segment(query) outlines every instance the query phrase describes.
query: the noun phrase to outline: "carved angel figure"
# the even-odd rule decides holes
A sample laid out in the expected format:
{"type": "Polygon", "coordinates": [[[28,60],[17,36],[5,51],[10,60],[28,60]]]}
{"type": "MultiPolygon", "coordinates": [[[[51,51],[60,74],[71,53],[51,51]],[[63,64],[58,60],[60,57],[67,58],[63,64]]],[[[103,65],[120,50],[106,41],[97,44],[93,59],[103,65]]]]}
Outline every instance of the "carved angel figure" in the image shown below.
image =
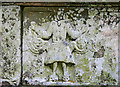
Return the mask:
{"type": "Polygon", "coordinates": [[[75,49],[79,51],[83,51],[81,50],[77,47],[77,46],[75,41],[71,41],[71,43],[68,39],[67,41],[67,33],[72,39],[76,39],[80,36],[80,32],[73,30],[70,24],[71,23],[67,23],[68,19],[67,21],[65,20],[63,20],[58,22],[53,21],[49,23],[44,24],[42,25],[46,27],[43,27],[38,25],[34,22],[31,23],[31,27],[30,27],[32,31],[33,31],[37,34],[37,38],[41,41],[42,44],[47,44],[42,46],[43,48],[43,50],[39,50],[40,46],[36,47],[38,48],[33,48],[35,47],[34,45],[31,51],[38,53],[40,53],[40,51],[44,52],[45,50],[46,54],[45,57],[45,62],[43,62],[47,65],[48,64],[53,64],[53,73],[50,77],[50,80],[54,81],[58,80],[58,76],[56,75],[57,63],[60,62],[62,63],[63,71],[63,75],[64,75],[63,79],[64,81],[68,81],[69,79],[68,73],[66,68],[66,64],[68,63],[75,64],[74,57],[72,53],[73,49],[75,49]],[[72,43],[72,48],[71,46],[72,43]],[[45,26],[46,25],[48,26],[45,26]],[[38,30],[40,31],[37,31],[38,30]]]}

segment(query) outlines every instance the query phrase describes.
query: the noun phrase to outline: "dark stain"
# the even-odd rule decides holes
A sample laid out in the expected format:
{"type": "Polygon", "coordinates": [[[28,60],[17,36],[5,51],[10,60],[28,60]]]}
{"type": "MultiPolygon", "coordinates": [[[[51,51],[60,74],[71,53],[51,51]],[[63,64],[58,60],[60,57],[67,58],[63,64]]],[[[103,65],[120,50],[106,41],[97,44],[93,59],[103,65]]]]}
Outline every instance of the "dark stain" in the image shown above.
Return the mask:
{"type": "Polygon", "coordinates": [[[94,62],[92,65],[93,68],[96,68],[96,64],[94,62]]]}
{"type": "Polygon", "coordinates": [[[8,42],[8,39],[6,37],[6,42],[8,42]]]}
{"type": "Polygon", "coordinates": [[[5,56],[2,58],[5,60],[9,59],[5,56]]]}
{"type": "Polygon", "coordinates": [[[82,76],[78,75],[77,78],[77,82],[81,82],[79,83],[84,82],[82,80],[82,76]]]}
{"type": "Polygon", "coordinates": [[[39,47],[39,45],[36,46],[39,47]]]}
{"type": "Polygon", "coordinates": [[[10,66],[11,62],[9,59],[7,62],[10,66]]]}
{"type": "Polygon", "coordinates": [[[42,61],[38,59],[37,61],[38,63],[42,63],[42,61]]]}
{"type": "Polygon", "coordinates": [[[6,44],[8,48],[9,46],[10,48],[9,44],[6,44]]]}
{"type": "Polygon", "coordinates": [[[16,36],[13,36],[13,40],[15,37],[16,36]]]}
{"type": "Polygon", "coordinates": [[[45,51],[42,49],[37,50],[39,51],[39,55],[43,53],[45,51]]]}
{"type": "Polygon", "coordinates": [[[25,84],[29,84],[29,83],[26,79],[25,82],[24,80],[25,84]]]}
{"type": "Polygon", "coordinates": [[[8,71],[4,68],[3,71],[4,73],[8,71]]]}
{"type": "Polygon", "coordinates": [[[15,36],[10,36],[13,41],[15,38],[15,36]]]}
{"type": "Polygon", "coordinates": [[[5,29],[6,32],[8,32],[8,29],[5,29]]]}
{"type": "Polygon", "coordinates": [[[7,81],[2,81],[2,87],[12,87],[11,84],[7,81]]]}
{"type": "Polygon", "coordinates": [[[106,19],[108,17],[104,14],[103,13],[103,18],[106,19]]]}
{"type": "Polygon", "coordinates": [[[109,61],[109,64],[112,68],[112,59],[111,58],[107,61],[109,61]]]}
{"type": "Polygon", "coordinates": [[[99,52],[94,52],[93,58],[100,58],[104,56],[104,52],[105,50],[103,45],[98,51],[99,52]]]}
{"type": "Polygon", "coordinates": [[[86,25],[86,21],[82,21],[84,22],[82,23],[86,25]]]}
{"type": "Polygon", "coordinates": [[[111,21],[109,19],[108,24],[109,26],[111,22],[111,21]]]}
{"type": "Polygon", "coordinates": [[[16,18],[11,18],[8,20],[16,20],[16,18]]]}
{"type": "Polygon", "coordinates": [[[3,17],[3,19],[2,23],[6,23],[7,20],[3,17]]]}
{"type": "Polygon", "coordinates": [[[42,74],[42,72],[39,73],[42,74]]]}
{"type": "Polygon", "coordinates": [[[37,55],[33,55],[36,57],[37,57],[37,55]]]}
{"type": "Polygon", "coordinates": [[[70,55],[70,58],[72,58],[72,55],[70,55]]]}
{"type": "Polygon", "coordinates": [[[46,48],[45,50],[47,52],[48,52],[46,48]]]}
{"type": "Polygon", "coordinates": [[[42,64],[39,65],[42,66],[42,64]]]}
{"type": "Polygon", "coordinates": [[[105,72],[102,70],[101,72],[101,76],[99,78],[101,81],[101,83],[104,83],[105,81],[110,82],[114,84],[115,84],[116,80],[117,79],[113,79],[110,74],[110,73],[105,72]]]}
{"type": "Polygon", "coordinates": [[[63,37],[59,37],[61,41],[62,38],[63,37]]]}
{"type": "Polygon", "coordinates": [[[83,18],[85,18],[85,20],[89,19],[88,14],[88,9],[83,9],[85,10],[80,13],[83,18]]]}
{"type": "Polygon", "coordinates": [[[89,26],[90,27],[91,27],[90,23],[89,26]]]}

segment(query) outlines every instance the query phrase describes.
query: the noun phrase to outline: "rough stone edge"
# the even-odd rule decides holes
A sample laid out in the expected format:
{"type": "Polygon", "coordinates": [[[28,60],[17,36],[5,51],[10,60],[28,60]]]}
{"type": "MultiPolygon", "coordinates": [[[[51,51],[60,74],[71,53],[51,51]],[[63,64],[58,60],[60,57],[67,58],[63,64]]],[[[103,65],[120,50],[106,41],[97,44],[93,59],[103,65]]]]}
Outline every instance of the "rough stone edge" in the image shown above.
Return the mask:
{"type": "MultiPolygon", "coordinates": [[[[120,24],[119,22],[118,29],[118,86],[120,86],[120,38],[119,40],[120,36],[120,24]]],[[[120,20],[120,13],[118,13],[118,16],[120,20]]]]}
{"type": "MultiPolygon", "coordinates": [[[[4,6],[0,0],[0,23],[1,25],[0,25],[0,32],[2,32],[2,29],[1,29],[3,27],[2,21],[3,19],[2,19],[2,13],[4,12],[2,10],[4,7],[19,7],[20,8],[20,6],[17,5],[9,5],[9,6],[4,6]]],[[[10,87],[14,87],[15,86],[15,87],[20,85],[20,77],[21,77],[21,65],[20,65],[20,70],[19,70],[20,71],[20,75],[19,76],[20,76],[19,78],[19,80],[16,86],[15,85],[14,86],[12,82],[10,82],[10,80],[7,81],[10,82],[10,85],[4,85],[2,84],[2,81],[5,81],[0,78],[0,87],[9,87],[10,86],[10,87]]],[[[20,16],[20,26],[19,27],[20,27],[20,29],[21,29],[21,16],[20,16]]],[[[1,36],[1,33],[0,33],[0,36],[1,38],[0,38],[0,41],[2,40],[2,36],[1,36]]],[[[2,58],[1,51],[0,51],[0,58],[2,58]]],[[[19,14],[21,14],[21,9],[19,10],[19,14]]],[[[21,44],[20,38],[19,38],[19,44],[21,44]]],[[[20,58],[20,60],[21,60],[21,54],[19,58],[20,58]]],[[[19,30],[19,34],[21,30],[19,30]]],[[[21,64],[21,61],[20,61],[20,64],[21,64]]],[[[0,76],[1,76],[1,73],[0,73],[0,76]]],[[[1,42],[0,43],[1,44],[1,42]]],[[[1,63],[1,61],[0,62],[1,63]]],[[[2,49],[1,49],[2,50],[2,49]]],[[[20,50],[19,50],[20,51],[20,50]]],[[[1,67],[0,67],[1,68],[1,67]]],[[[0,69],[1,70],[1,69],[0,69]]],[[[5,80],[6,81],[6,80],[5,80]]]]}
{"type": "Polygon", "coordinates": [[[119,2],[120,0],[1,0],[1,2],[119,2]]]}
{"type": "MultiPolygon", "coordinates": [[[[16,0],[10,0],[8,1],[8,0],[2,0],[0,1],[0,12],[2,8],[2,1],[4,1],[4,2],[20,2],[20,1],[23,2],[24,1],[18,0],[16,1],[16,0]]],[[[114,2],[119,2],[120,0],[114,0],[113,1],[111,0],[111,1],[106,1],[106,2],[113,2],[114,1],[114,2]]],[[[49,0],[50,2],[63,2],[64,0],[61,0],[61,1],[52,1],[52,0],[49,0]]],[[[119,77],[120,77],[120,67],[118,67],[119,73],[118,74],[119,74],[119,77]]],[[[26,1],[26,0],[24,2],[33,2],[33,0],[26,1]]],[[[119,82],[118,85],[120,86],[120,78],[118,78],[118,80],[119,82]]],[[[1,24],[1,22],[2,20],[1,20],[1,13],[0,13],[0,24],[1,24]]],[[[42,2],[41,0],[36,0],[34,2],[39,2],[39,1],[42,2]]],[[[118,62],[119,62],[119,66],[120,66],[120,58],[118,58],[119,61],[118,62]]],[[[67,0],[66,2],[68,1],[69,2],[69,1],[72,2],[73,0],[67,0]]],[[[76,0],[76,3],[77,1],[83,2],[84,1],[76,0]]],[[[119,29],[120,28],[120,25],[119,25],[119,28],[118,28],[120,32],[120,29],[119,29]]],[[[118,39],[118,45],[119,45],[119,39],[118,39]]],[[[45,0],[44,2],[49,2],[45,0]]],[[[101,1],[97,1],[97,2],[101,2],[101,1]]],[[[120,45],[118,49],[120,49],[120,45]]],[[[120,14],[119,14],[119,17],[120,17],[120,14]]],[[[1,38],[0,38],[0,41],[1,41],[1,38]]],[[[118,57],[119,57],[119,54],[118,54],[118,57]]],[[[94,1],[91,1],[94,2],[94,1]]],[[[1,31],[1,29],[0,30],[1,31]]],[[[1,57],[1,55],[0,56],[1,57]]],[[[74,0],[75,1],[75,0],[74,0]]],[[[89,1],[90,1],[90,0],[89,1]]],[[[103,1],[104,1],[104,0],[103,1]]],[[[0,25],[1,26],[1,25],[0,25]]],[[[119,34],[120,35],[120,34],[119,34]]],[[[120,37],[120,36],[119,36],[120,37]]],[[[0,86],[1,86],[1,85],[0,86]]]]}
{"type": "MultiPolygon", "coordinates": [[[[2,29],[1,29],[1,26],[2,26],[2,2],[0,1],[0,59],[3,56],[1,55],[2,48],[1,48],[1,39],[3,38],[1,37],[1,31],[2,29]]],[[[2,82],[1,82],[1,77],[0,77],[0,87],[2,85],[2,82]]],[[[1,67],[0,67],[0,72],[1,72],[1,67]]],[[[0,73],[0,76],[1,76],[1,73],[0,73]]],[[[0,64],[0,65],[2,65],[0,64]]],[[[1,63],[1,62],[0,62],[1,63]]]]}

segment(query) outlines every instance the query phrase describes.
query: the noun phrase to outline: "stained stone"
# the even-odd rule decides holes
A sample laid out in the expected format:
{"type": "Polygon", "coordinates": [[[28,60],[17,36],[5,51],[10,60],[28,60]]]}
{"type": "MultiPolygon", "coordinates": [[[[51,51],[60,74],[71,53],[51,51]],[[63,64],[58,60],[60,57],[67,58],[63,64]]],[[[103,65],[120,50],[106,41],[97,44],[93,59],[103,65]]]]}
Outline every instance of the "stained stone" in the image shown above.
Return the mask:
{"type": "MultiPolygon", "coordinates": [[[[35,85],[108,85],[117,85],[118,83],[118,26],[119,22],[118,15],[116,15],[116,13],[111,12],[109,15],[107,11],[105,12],[101,12],[102,10],[95,8],[65,7],[67,8],[61,7],[49,7],[51,8],[45,7],[25,7],[24,11],[23,12],[24,14],[23,31],[23,82],[24,84],[35,85]]],[[[109,11],[114,10],[112,7],[109,11]]]]}
{"type": "Polygon", "coordinates": [[[3,6],[0,9],[0,27],[0,43],[0,85],[15,85],[13,86],[19,85],[21,76],[24,85],[48,85],[52,86],[57,85],[98,85],[118,85],[118,73],[120,73],[120,70],[118,70],[118,29],[120,20],[119,17],[120,13],[111,12],[117,10],[117,8],[111,8],[107,9],[105,8],[101,9],[97,8],[75,7],[25,7],[23,11],[23,36],[20,33],[21,27],[20,23],[22,20],[20,20],[20,6],[3,6]],[[21,65],[21,53],[23,53],[23,65],[21,65]],[[23,43],[21,46],[20,42],[21,36],[23,43]],[[23,47],[23,51],[21,51],[22,45],[23,47]],[[20,67],[23,66],[23,69],[20,67]],[[23,71],[23,73],[20,72],[23,71]]]}
{"type": "Polygon", "coordinates": [[[21,64],[20,60],[21,62],[20,51],[20,7],[18,6],[2,6],[0,13],[1,13],[0,19],[1,23],[0,32],[0,85],[18,85],[20,81],[21,68],[21,64]]]}
{"type": "MultiPolygon", "coordinates": [[[[2,84],[1,81],[2,69],[2,61],[1,63],[2,55],[2,51],[1,53],[2,49],[1,43],[2,39],[2,28],[0,27],[0,86],[2,84]]],[[[3,26],[2,25],[2,6],[0,6],[0,26],[3,26]]]]}

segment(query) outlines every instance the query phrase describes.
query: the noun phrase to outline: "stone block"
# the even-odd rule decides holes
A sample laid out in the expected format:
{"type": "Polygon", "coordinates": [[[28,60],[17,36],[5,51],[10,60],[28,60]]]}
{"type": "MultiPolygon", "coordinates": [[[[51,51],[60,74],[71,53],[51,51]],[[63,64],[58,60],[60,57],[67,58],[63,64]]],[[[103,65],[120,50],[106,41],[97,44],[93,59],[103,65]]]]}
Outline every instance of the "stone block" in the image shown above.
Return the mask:
{"type": "Polygon", "coordinates": [[[108,8],[110,9],[97,7],[98,8],[66,7],[25,7],[23,13],[24,13],[23,22],[23,58],[23,81],[25,85],[67,85],[76,85],[74,84],[81,85],[117,85],[118,83],[118,28],[119,22],[118,13],[111,12],[116,10],[118,8],[108,8]]]}
{"type": "Polygon", "coordinates": [[[21,57],[20,52],[21,48],[20,43],[20,31],[21,27],[20,22],[20,7],[18,6],[1,6],[0,13],[0,20],[1,24],[0,31],[0,85],[18,85],[20,81],[21,69],[21,57]]]}

